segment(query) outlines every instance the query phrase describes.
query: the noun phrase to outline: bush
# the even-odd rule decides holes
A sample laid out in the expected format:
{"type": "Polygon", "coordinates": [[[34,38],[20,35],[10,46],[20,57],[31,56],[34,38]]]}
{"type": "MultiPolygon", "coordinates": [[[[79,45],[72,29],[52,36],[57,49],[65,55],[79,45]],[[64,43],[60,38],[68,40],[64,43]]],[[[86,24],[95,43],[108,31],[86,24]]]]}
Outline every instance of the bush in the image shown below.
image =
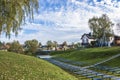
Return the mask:
{"type": "Polygon", "coordinates": [[[91,41],[91,45],[92,47],[96,47],[97,41],[91,41]]]}

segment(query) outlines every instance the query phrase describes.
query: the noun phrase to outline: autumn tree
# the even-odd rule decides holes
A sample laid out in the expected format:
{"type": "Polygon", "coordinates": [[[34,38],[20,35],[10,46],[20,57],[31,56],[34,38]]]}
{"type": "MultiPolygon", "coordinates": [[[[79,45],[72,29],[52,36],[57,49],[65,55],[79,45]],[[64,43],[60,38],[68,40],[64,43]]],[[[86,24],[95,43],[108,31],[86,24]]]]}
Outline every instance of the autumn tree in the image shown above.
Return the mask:
{"type": "Polygon", "coordinates": [[[53,48],[54,46],[56,51],[57,49],[58,45],[57,41],[53,41],[53,48]]]}
{"type": "Polygon", "coordinates": [[[62,44],[62,46],[64,50],[65,51],[67,47],[67,42],[65,40],[62,44]]]}
{"type": "Polygon", "coordinates": [[[104,14],[100,17],[94,17],[90,19],[89,19],[88,23],[90,28],[93,33],[93,35],[97,40],[100,46],[102,46],[107,42],[109,41],[109,37],[113,35],[113,31],[112,28],[113,24],[112,21],[110,21],[109,17],[105,14],[104,14]]]}
{"type": "Polygon", "coordinates": [[[25,44],[24,42],[26,54],[32,53],[33,54],[36,52],[39,46],[39,42],[35,39],[31,40],[29,40],[25,41],[25,44]]]}
{"type": "Polygon", "coordinates": [[[53,43],[50,39],[48,42],[47,40],[47,46],[48,50],[51,50],[53,47],[53,43]]]}
{"type": "Polygon", "coordinates": [[[13,52],[19,53],[23,53],[24,52],[23,49],[22,45],[18,42],[20,41],[13,41],[12,43],[8,43],[5,45],[9,45],[9,47],[8,51],[13,52]]]}

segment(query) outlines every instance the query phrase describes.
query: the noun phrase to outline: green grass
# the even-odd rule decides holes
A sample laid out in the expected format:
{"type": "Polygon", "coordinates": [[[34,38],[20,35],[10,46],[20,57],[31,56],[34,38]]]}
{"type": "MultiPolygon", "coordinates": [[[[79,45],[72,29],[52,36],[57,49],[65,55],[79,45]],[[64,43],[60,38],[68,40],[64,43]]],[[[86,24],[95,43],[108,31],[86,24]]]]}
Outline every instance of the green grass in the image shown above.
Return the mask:
{"type": "Polygon", "coordinates": [[[53,55],[65,53],[70,53],[74,51],[77,51],[73,49],[69,50],[63,51],[52,51],[51,50],[50,55],[53,55]]]}
{"type": "Polygon", "coordinates": [[[100,65],[105,65],[113,67],[120,67],[120,57],[118,57],[116,58],[111,60],[100,65]]]}
{"type": "Polygon", "coordinates": [[[8,52],[0,51],[0,80],[78,80],[78,79],[70,74],[59,68],[58,67],[51,64],[46,61],[33,57],[29,56],[22,55],[20,54],[12,53],[8,52]]]}
{"type": "MultiPolygon", "coordinates": [[[[94,63],[102,61],[112,56],[120,53],[120,47],[115,47],[107,48],[109,47],[105,47],[101,48],[89,48],[81,50],[76,50],[69,52],[64,52],[60,54],[56,54],[55,56],[58,57],[60,57],[76,61],[84,62],[88,63],[88,65],[94,64],[94,63]]],[[[110,61],[109,60],[109,64],[108,62],[104,63],[104,65],[115,66],[120,66],[120,63],[117,61],[120,61],[120,57],[117,58],[110,61]]]]}

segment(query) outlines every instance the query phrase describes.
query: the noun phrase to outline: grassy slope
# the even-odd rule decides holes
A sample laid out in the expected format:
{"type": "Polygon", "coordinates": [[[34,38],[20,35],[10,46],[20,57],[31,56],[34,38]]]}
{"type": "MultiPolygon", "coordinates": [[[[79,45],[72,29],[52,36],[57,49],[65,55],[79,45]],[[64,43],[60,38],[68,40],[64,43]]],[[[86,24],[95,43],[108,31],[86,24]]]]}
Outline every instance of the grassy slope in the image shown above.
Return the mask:
{"type": "MultiPolygon", "coordinates": [[[[89,64],[87,65],[93,64],[100,61],[105,60],[107,58],[111,57],[112,56],[120,53],[120,47],[113,47],[109,48],[106,47],[102,48],[90,48],[82,50],[78,50],[74,51],[67,53],[69,52],[64,52],[66,53],[56,55],[57,57],[61,57],[73,60],[77,61],[81,61],[86,62],[89,64]]],[[[120,66],[120,63],[117,62],[120,61],[120,57],[115,59],[114,59],[110,61],[108,62],[110,63],[105,63],[105,65],[114,66],[120,66]]]]}
{"type": "Polygon", "coordinates": [[[73,76],[72,76],[66,72],[59,68],[47,62],[40,59],[39,59],[29,56],[22,55],[14,53],[0,51],[0,80],[78,80],[73,76]]]}

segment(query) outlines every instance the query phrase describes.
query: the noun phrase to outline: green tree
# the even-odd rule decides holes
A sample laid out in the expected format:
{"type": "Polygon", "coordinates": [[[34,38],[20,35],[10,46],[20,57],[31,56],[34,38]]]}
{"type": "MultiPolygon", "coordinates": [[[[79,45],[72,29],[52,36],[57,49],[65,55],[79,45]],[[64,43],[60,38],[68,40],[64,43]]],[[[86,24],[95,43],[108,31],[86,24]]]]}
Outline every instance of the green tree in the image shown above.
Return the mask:
{"type": "Polygon", "coordinates": [[[38,4],[38,0],[0,0],[0,33],[2,32],[6,33],[6,36],[10,38],[10,36],[11,32],[15,33],[17,35],[19,30],[21,29],[20,26],[24,21],[25,23],[26,16],[28,19],[28,16],[31,21],[33,18],[34,11],[35,12],[37,12],[39,6],[38,4]]]}
{"type": "Polygon", "coordinates": [[[39,46],[39,42],[35,39],[31,40],[29,40],[25,41],[24,45],[25,43],[25,50],[26,52],[24,53],[29,54],[30,53],[34,54],[37,50],[39,46]]]}
{"type": "Polygon", "coordinates": [[[117,29],[117,31],[120,31],[120,23],[119,21],[116,25],[117,29]]]}
{"type": "MultiPolygon", "coordinates": [[[[12,43],[8,42],[6,43],[7,49],[8,50],[10,48],[11,44],[12,43]]],[[[24,50],[24,49],[23,48],[23,50],[24,50]]]]}
{"type": "Polygon", "coordinates": [[[99,46],[104,46],[102,45],[109,41],[109,37],[113,35],[113,31],[112,28],[113,24],[110,20],[108,16],[105,14],[104,14],[100,17],[94,17],[90,19],[89,19],[88,23],[90,28],[93,33],[93,36],[97,39],[99,44],[101,45],[99,46]]]}
{"type": "Polygon", "coordinates": [[[43,43],[39,42],[39,48],[41,48],[42,44],[43,43]]]}
{"type": "Polygon", "coordinates": [[[10,46],[8,50],[8,51],[13,52],[19,53],[23,53],[23,48],[21,44],[20,45],[19,41],[14,41],[11,43],[9,43],[5,44],[10,46]]]}
{"type": "Polygon", "coordinates": [[[74,48],[75,48],[75,46],[74,42],[72,42],[71,47],[74,48]]]}
{"type": "Polygon", "coordinates": [[[57,41],[53,41],[53,48],[54,46],[56,51],[57,49],[58,45],[57,41]]]}
{"type": "Polygon", "coordinates": [[[78,42],[75,44],[75,48],[79,49],[80,47],[81,49],[81,45],[80,42],[78,42]]]}
{"type": "Polygon", "coordinates": [[[3,44],[0,40],[0,48],[1,48],[3,44]]]}
{"type": "Polygon", "coordinates": [[[65,40],[62,45],[62,46],[64,50],[65,51],[67,47],[67,42],[65,40]]]}
{"type": "Polygon", "coordinates": [[[47,40],[47,46],[48,50],[51,50],[53,47],[53,43],[50,39],[48,42],[47,40]]]}

